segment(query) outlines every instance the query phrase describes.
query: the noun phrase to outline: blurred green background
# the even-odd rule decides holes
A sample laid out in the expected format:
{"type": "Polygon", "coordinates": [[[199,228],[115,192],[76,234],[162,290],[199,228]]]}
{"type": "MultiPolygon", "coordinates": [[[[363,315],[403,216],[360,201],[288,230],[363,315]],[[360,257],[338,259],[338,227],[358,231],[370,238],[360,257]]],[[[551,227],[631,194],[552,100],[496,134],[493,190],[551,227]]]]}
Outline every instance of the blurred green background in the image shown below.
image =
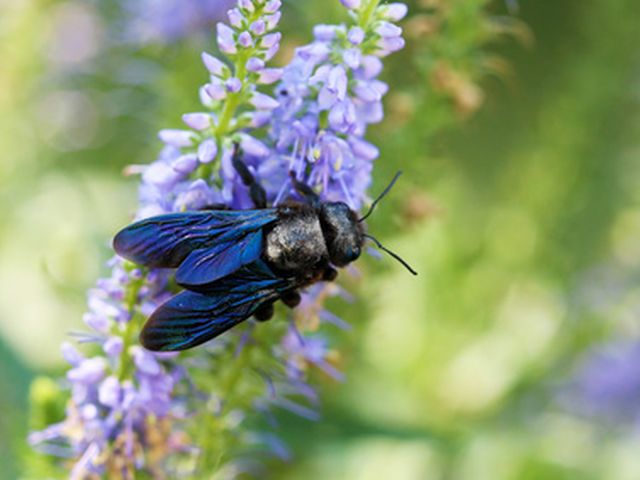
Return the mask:
{"type": "MultiPolygon", "coordinates": [[[[639,340],[640,190],[640,3],[634,0],[523,0],[518,4],[479,0],[423,0],[410,2],[411,12],[404,24],[409,46],[386,64],[385,79],[391,85],[385,121],[369,134],[383,151],[375,171],[375,192],[400,168],[407,173],[370,222],[370,231],[403,256],[421,273],[415,278],[389,260],[363,260],[364,278],[348,287],[357,295],[354,304],[331,304],[355,328],[335,339],[348,380],[341,385],[323,379],[323,420],[317,423],[282,415],[279,433],[294,450],[294,462],[274,467],[274,478],[421,479],[640,479],[640,391],[635,391],[639,415],[617,425],[583,414],[562,395],[587,352],[612,340],[639,340]]],[[[81,331],[86,291],[106,269],[111,235],[130,218],[136,203],[136,179],[121,176],[125,165],[150,162],[160,149],[154,133],[160,128],[178,126],[181,113],[197,109],[197,87],[207,79],[198,56],[202,49],[214,50],[211,33],[193,30],[186,37],[159,42],[126,34],[123,1],[4,0],[0,6],[0,228],[0,478],[19,478],[27,451],[29,384],[35,374],[61,375],[65,369],[58,348],[70,331],[81,331]]],[[[308,40],[313,23],[339,21],[342,9],[323,0],[294,1],[284,7],[285,59],[293,46],[308,40]]]]}

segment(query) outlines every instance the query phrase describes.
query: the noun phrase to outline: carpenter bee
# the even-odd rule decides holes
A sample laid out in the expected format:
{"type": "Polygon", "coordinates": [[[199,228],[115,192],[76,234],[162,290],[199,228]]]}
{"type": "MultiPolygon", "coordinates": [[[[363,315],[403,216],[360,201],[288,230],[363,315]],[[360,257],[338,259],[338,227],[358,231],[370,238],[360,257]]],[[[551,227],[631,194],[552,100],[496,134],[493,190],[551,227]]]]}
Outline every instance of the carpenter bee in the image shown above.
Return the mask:
{"type": "Polygon", "coordinates": [[[215,209],[166,214],[144,219],[122,229],[114,238],[113,247],[119,255],[138,264],[153,268],[176,268],[175,280],[184,290],[160,305],[152,314],[142,329],[139,339],[145,348],[155,351],[173,351],[187,349],[206,342],[252,316],[261,321],[271,319],[277,299],[293,309],[300,301],[299,290],[320,281],[333,281],[337,275],[336,267],[344,267],[359,257],[366,239],[371,239],[375,244],[398,260],[412,273],[417,274],[408,264],[364,231],[363,222],[396,181],[400,172],[372,204],[367,214],[361,218],[343,202],[323,202],[311,188],[291,175],[292,184],[304,201],[288,200],[275,207],[267,208],[266,194],[241,159],[237,146],[232,161],[244,184],[248,187],[256,209],[248,210],[215,209]]]}

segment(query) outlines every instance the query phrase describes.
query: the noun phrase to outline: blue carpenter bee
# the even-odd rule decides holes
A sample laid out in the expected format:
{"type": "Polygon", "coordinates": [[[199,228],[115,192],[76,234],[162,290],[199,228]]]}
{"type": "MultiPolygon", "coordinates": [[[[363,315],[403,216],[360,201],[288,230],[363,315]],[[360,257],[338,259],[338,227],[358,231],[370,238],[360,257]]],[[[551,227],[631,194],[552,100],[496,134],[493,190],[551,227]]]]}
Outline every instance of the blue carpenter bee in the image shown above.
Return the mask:
{"type": "Polygon", "coordinates": [[[242,161],[237,146],[232,163],[249,190],[256,209],[239,211],[218,209],[160,215],[131,224],[116,234],[113,243],[114,249],[121,256],[138,264],[153,268],[176,268],[175,281],[185,289],[157,308],[146,322],[140,335],[140,341],[145,348],[155,351],[173,351],[187,349],[206,342],[252,316],[261,321],[268,320],[273,314],[273,305],[278,299],[293,309],[300,301],[299,290],[319,281],[333,281],[337,275],[336,267],[343,267],[359,258],[366,238],[401,262],[411,273],[416,274],[401,258],[385,248],[374,238],[365,233],[362,222],[369,216],[379,201],[392,187],[400,172],[372,204],[367,214],[361,218],[343,202],[322,202],[312,189],[291,175],[293,186],[305,201],[289,200],[274,208],[267,208],[265,192],[242,161]]]}

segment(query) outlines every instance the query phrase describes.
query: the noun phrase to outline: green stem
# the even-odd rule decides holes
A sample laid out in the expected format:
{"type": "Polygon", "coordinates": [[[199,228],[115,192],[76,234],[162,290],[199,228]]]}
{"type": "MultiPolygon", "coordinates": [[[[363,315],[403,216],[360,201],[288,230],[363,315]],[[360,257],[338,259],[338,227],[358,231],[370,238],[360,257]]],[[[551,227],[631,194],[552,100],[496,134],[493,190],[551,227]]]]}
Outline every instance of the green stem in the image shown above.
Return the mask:
{"type": "Polygon", "coordinates": [[[246,344],[234,362],[226,377],[225,381],[223,385],[221,397],[224,401],[221,411],[221,415],[227,414],[228,406],[234,404],[228,400],[233,397],[236,385],[241,378],[250,363],[251,357],[252,345],[246,344]]]}
{"type": "Polygon", "coordinates": [[[250,56],[242,53],[238,55],[234,67],[235,77],[241,81],[242,85],[241,91],[230,93],[227,98],[219,118],[219,122],[213,133],[216,143],[219,147],[218,156],[214,161],[202,166],[199,175],[202,179],[209,180],[213,172],[214,166],[219,163],[223,149],[221,148],[222,140],[228,136],[230,124],[235,115],[238,108],[241,104],[247,78],[246,62],[250,56]]]}
{"type": "Polygon", "coordinates": [[[372,16],[379,4],[380,0],[370,0],[366,2],[365,5],[361,8],[359,18],[359,25],[363,30],[367,31],[370,25],[372,18],[372,16]]]}
{"type": "MultiPolygon", "coordinates": [[[[241,106],[248,80],[247,61],[256,53],[254,49],[240,51],[234,62],[234,76],[241,81],[242,87],[239,92],[230,93],[227,97],[219,117],[219,122],[213,133],[214,138],[219,148],[218,156],[214,161],[202,166],[198,176],[208,181],[213,173],[214,166],[219,163],[223,149],[221,148],[222,140],[228,137],[231,132],[229,127],[236,114],[238,108],[241,106]]],[[[254,11],[252,16],[247,21],[251,23],[259,18],[262,14],[263,7],[259,7],[254,11]]]]}
{"type": "Polygon", "coordinates": [[[235,75],[242,83],[242,87],[240,91],[229,94],[226,101],[222,112],[220,116],[220,120],[216,129],[215,132],[216,141],[221,140],[228,132],[230,122],[234,117],[237,109],[240,105],[246,82],[246,78],[247,72],[246,68],[247,56],[239,54],[235,66],[235,75]]]}
{"type": "MultiPolygon", "coordinates": [[[[200,456],[200,471],[216,472],[225,461],[225,457],[232,450],[233,434],[225,423],[225,416],[229,414],[231,409],[238,406],[238,400],[244,393],[237,390],[238,382],[244,378],[248,366],[251,362],[253,345],[247,343],[238,356],[231,362],[228,370],[219,377],[220,388],[217,394],[223,403],[218,412],[210,417],[208,421],[202,421],[198,434],[199,438],[198,444],[203,452],[200,456]]],[[[229,350],[228,355],[234,354],[229,350]]]]}
{"type": "Polygon", "coordinates": [[[127,287],[125,294],[125,303],[127,310],[131,317],[122,336],[123,340],[123,347],[120,356],[118,379],[121,381],[125,380],[130,374],[132,367],[131,357],[129,354],[129,350],[134,341],[135,335],[140,324],[139,320],[141,317],[136,310],[136,306],[139,292],[145,280],[145,275],[142,278],[133,280],[127,287]]]}

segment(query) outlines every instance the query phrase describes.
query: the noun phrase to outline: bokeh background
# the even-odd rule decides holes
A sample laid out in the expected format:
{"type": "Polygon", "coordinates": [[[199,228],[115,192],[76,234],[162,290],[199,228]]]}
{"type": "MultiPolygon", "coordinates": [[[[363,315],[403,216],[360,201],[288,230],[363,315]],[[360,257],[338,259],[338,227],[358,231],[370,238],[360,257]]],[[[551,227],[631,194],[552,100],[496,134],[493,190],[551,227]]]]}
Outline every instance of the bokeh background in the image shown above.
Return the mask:
{"type": "MultiPolygon", "coordinates": [[[[640,3],[634,0],[495,0],[414,0],[404,24],[408,47],[388,61],[384,78],[391,86],[385,121],[371,132],[383,152],[375,170],[375,192],[399,169],[405,170],[401,181],[372,218],[369,229],[421,272],[416,279],[387,258],[362,260],[362,278],[348,281],[354,303],[335,301],[332,307],[355,328],[334,338],[348,380],[342,384],[323,378],[323,419],[318,424],[283,414],[277,431],[291,447],[296,460],[273,468],[273,478],[424,479],[639,479],[640,470],[640,3]]],[[[47,401],[48,383],[34,378],[44,374],[59,376],[65,371],[58,345],[73,331],[82,331],[86,291],[106,268],[110,238],[130,217],[136,203],[136,178],[122,175],[125,165],[150,162],[160,149],[156,130],[180,125],[180,115],[197,107],[197,87],[207,78],[198,58],[202,49],[213,50],[212,26],[226,1],[2,0],[0,8],[0,478],[20,478],[34,457],[24,441],[29,428],[43,421],[29,416],[30,407],[47,401]]],[[[279,60],[285,61],[294,46],[308,40],[314,23],[338,21],[343,13],[336,0],[297,0],[286,3],[283,29],[287,43],[279,60]]]]}

